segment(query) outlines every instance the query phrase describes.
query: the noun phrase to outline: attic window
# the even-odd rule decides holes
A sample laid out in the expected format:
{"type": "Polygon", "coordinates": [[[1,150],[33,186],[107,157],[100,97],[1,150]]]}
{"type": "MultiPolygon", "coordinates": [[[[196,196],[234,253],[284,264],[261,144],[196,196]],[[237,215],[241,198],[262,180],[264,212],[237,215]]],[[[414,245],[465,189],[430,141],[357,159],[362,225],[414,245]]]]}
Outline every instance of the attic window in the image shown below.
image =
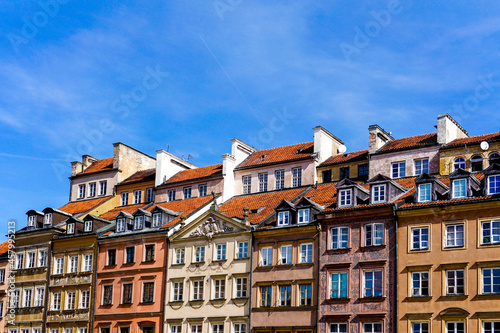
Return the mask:
{"type": "Polygon", "coordinates": [[[84,232],[91,232],[92,230],[92,222],[90,219],[89,221],[85,221],[84,228],[84,232]]]}
{"type": "Polygon", "coordinates": [[[264,207],[260,207],[256,209],[252,209],[250,212],[250,214],[256,214],[260,212],[266,208],[264,207]]]}
{"type": "Polygon", "coordinates": [[[265,159],[266,155],[267,156],[269,155],[265,154],[261,156],[260,159],[261,161],[265,159]]]}
{"type": "Polygon", "coordinates": [[[32,227],[36,226],[35,225],[36,216],[35,215],[32,215],[28,216],[28,226],[32,227]]]}
{"type": "Polygon", "coordinates": [[[73,223],[69,224],[67,226],[67,234],[74,234],[74,230],[75,224],[73,223]]]}
{"type": "Polygon", "coordinates": [[[117,219],[116,226],[116,232],[121,232],[125,231],[125,220],[123,219],[117,219]]]}
{"type": "Polygon", "coordinates": [[[52,224],[52,213],[47,213],[46,215],[45,213],[44,220],[44,224],[52,224]]]}
{"type": "Polygon", "coordinates": [[[304,148],[300,148],[298,149],[297,149],[296,153],[298,154],[303,152],[304,150],[304,148]]]}

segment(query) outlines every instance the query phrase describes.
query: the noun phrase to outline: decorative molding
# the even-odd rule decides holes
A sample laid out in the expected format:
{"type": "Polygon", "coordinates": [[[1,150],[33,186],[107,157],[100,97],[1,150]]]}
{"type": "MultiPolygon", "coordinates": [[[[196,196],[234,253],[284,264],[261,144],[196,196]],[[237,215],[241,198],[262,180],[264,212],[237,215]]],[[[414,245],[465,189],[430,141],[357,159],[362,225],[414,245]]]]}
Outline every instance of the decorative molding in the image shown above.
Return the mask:
{"type": "Polygon", "coordinates": [[[221,233],[233,231],[234,229],[233,227],[229,227],[226,223],[213,218],[214,217],[209,217],[206,221],[197,227],[190,235],[192,237],[196,237],[203,236],[207,238],[210,243],[212,240],[214,235],[221,233]]]}

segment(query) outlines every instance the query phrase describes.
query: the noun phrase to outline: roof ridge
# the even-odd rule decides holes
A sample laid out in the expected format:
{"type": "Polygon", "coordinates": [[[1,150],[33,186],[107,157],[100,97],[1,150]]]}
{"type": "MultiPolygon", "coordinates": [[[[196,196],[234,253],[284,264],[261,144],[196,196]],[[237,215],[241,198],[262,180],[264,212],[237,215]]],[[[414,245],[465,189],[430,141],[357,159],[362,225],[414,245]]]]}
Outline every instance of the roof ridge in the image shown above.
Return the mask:
{"type": "Polygon", "coordinates": [[[422,134],[411,136],[395,139],[391,141],[388,142],[393,142],[399,140],[408,139],[417,137],[422,136],[434,134],[437,134],[437,132],[433,132],[429,133],[422,134]]]}
{"type": "Polygon", "coordinates": [[[301,145],[305,144],[314,143],[314,141],[309,141],[305,142],[292,144],[281,146],[270,148],[263,149],[255,151],[253,154],[257,154],[256,153],[268,150],[277,149],[288,147],[290,147],[296,145],[301,145]]]}

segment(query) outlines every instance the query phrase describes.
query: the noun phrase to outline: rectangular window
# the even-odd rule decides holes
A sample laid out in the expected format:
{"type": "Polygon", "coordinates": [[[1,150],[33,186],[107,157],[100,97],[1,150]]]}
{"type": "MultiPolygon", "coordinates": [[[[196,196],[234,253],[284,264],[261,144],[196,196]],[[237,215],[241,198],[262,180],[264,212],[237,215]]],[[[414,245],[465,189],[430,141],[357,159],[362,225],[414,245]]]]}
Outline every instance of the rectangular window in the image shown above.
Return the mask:
{"type": "Polygon", "coordinates": [[[107,265],[112,266],[116,265],[116,249],[109,249],[107,253],[107,265]]]}
{"type": "Polygon", "coordinates": [[[246,328],[246,324],[242,323],[238,323],[234,324],[234,333],[245,333],[247,332],[246,328]]]}
{"type": "Polygon", "coordinates": [[[174,190],[168,190],[168,201],[170,202],[175,201],[176,193],[176,191],[174,190]]]}
{"type": "Polygon", "coordinates": [[[466,179],[456,179],[458,180],[453,180],[453,198],[462,198],[467,197],[466,179]]]}
{"type": "Polygon", "coordinates": [[[23,307],[31,307],[32,301],[32,289],[24,289],[23,307]]]}
{"type": "Polygon", "coordinates": [[[203,291],[204,281],[202,280],[196,280],[192,282],[193,294],[192,300],[203,300],[203,291]]]}
{"type": "Polygon", "coordinates": [[[490,221],[486,222],[482,222],[482,244],[495,244],[500,243],[500,221],[490,221]]]}
{"type": "Polygon", "coordinates": [[[482,282],[483,286],[482,291],[483,294],[499,294],[500,292],[500,268],[483,268],[482,271],[482,282]]]}
{"type": "Polygon", "coordinates": [[[382,333],[382,323],[363,323],[363,333],[382,333]]]}
{"type": "Polygon", "coordinates": [[[428,272],[413,272],[412,275],[412,296],[429,296],[429,276],[428,272]]]}
{"type": "Polygon", "coordinates": [[[78,198],[80,198],[80,199],[85,197],[85,190],[86,186],[85,184],[81,184],[80,186],[79,184],[79,193],[78,198]]]}
{"type": "Polygon", "coordinates": [[[111,285],[106,285],[104,286],[103,287],[103,305],[111,305],[112,303],[113,286],[111,285]]]}
{"type": "Polygon", "coordinates": [[[375,271],[364,271],[364,284],[363,297],[383,297],[383,274],[382,270],[377,270],[375,271]]]}
{"type": "Polygon", "coordinates": [[[312,253],[313,249],[313,244],[311,243],[305,243],[300,245],[300,262],[303,263],[312,263],[313,255],[312,253]]]}
{"type": "Polygon", "coordinates": [[[34,268],[35,266],[35,257],[36,253],[34,252],[28,252],[27,255],[27,268],[34,268]]]}
{"type": "Polygon", "coordinates": [[[183,191],[184,199],[190,199],[191,197],[191,187],[186,187],[182,189],[184,190],[183,191]]]}
{"type": "Polygon", "coordinates": [[[463,268],[458,270],[450,270],[446,271],[446,289],[447,295],[463,295],[465,290],[464,287],[464,272],[463,268]]]}
{"type": "Polygon", "coordinates": [[[78,256],[72,256],[70,257],[69,268],[69,273],[76,273],[78,270],[78,256]]]}
{"type": "Polygon", "coordinates": [[[446,225],[445,242],[445,246],[448,247],[463,247],[464,245],[464,224],[448,224],[450,225],[446,225]]]}
{"type": "Polygon", "coordinates": [[[35,291],[35,302],[34,306],[36,307],[40,307],[44,306],[44,301],[45,289],[42,287],[37,287],[35,291]]]}
{"type": "Polygon", "coordinates": [[[322,171],[322,183],[328,183],[332,181],[332,170],[326,170],[322,171]]]}
{"type": "Polygon", "coordinates": [[[364,176],[368,176],[369,172],[368,171],[368,164],[361,164],[363,165],[358,165],[358,175],[359,177],[364,176]]]}
{"type": "Polygon", "coordinates": [[[311,306],[312,304],[312,288],[311,284],[303,284],[299,285],[299,305],[302,306],[311,306]]]}
{"type": "Polygon", "coordinates": [[[279,287],[279,292],[278,305],[281,306],[291,306],[291,285],[282,285],[280,286],[279,287]]]}
{"type": "Polygon", "coordinates": [[[446,322],[446,333],[465,333],[465,326],[464,322],[446,322]]]}
{"type": "Polygon", "coordinates": [[[244,176],[242,177],[243,189],[243,194],[250,194],[251,192],[251,177],[249,174],[248,176],[244,176]]]}
{"type": "Polygon", "coordinates": [[[154,282],[144,282],[143,285],[143,292],[142,303],[152,303],[154,299],[154,282]]]}
{"type": "Polygon", "coordinates": [[[419,160],[415,160],[415,174],[416,176],[420,175],[424,173],[429,173],[429,160],[427,159],[421,159],[419,160]]]}
{"type": "Polygon", "coordinates": [[[280,249],[280,264],[284,265],[291,264],[292,264],[292,245],[282,245],[280,249]]]}
{"type": "Polygon", "coordinates": [[[493,176],[489,176],[488,179],[488,194],[491,195],[500,193],[500,175],[495,175],[493,176]]]}
{"type": "Polygon", "coordinates": [[[263,192],[267,191],[268,178],[268,174],[266,173],[261,173],[258,175],[259,183],[259,192],[263,192]]]}
{"type": "Polygon", "coordinates": [[[330,323],[329,325],[329,329],[330,329],[329,333],[343,333],[347,332],[347,324],[345,323],[330,323]]]}
{"type": "Polygon", "coordinates": [[[78,333],[87,333],[87,328],[85,327],[83,328],[78,328],[78,333]]]}
{"type": "Polygon", "coordinates": [[[61,309],[61,294],[59,291],[58,293],[54,293],[52,299],[52,310],[56,310],[56,311],[61,309]]]}
{"type": "Polygon", "coordinates": [[[185,252],[184,248],[178,248],[176,249],[175,250],[175,264],[184,264],[184,256],[185,252]]]}
{"type": "Polygon", "coordinates": [[[83,262],[83,268],[82,270],[83,272],[87,272],[92,270],[92,254],[85,254],[83,257],[84,261],[83,262]]]}
{"type": "Polygon", "coordinates": [[[365,238],[365,246],[378,246],[383,245],[384,228],[383,223],[370,223],[372,224],[367,224],[364,226],[365,238]]]}
{"type": "Polygon", "coordinates": [[[239,298],[246,298],[247,296],[248,280],[245,276],[244,278],[236,278],[236,297],[239,298]]]}
{"type": "Polygon", "coordinates": [[[16,290],[11,291],[9,296],[10,296],[9,300],[11,309],[12,308],[19,308],[20,298],[20,290],[18,289],[14,289],[16,290]]]}
{"type": "Polygon", "coordinates": [[[337,227],[331,229],[331,249],[347,249],[349,244],[348,245],[349,238],[348,233],[349,235],[349,228],[347,227],[337,227]]]}
{"type": "Polygon", "coordinates": [[[214,279],[214,298],[217,299],[224,299],[225,297],[225,279],[214,279]]]}
{"type": "Polygon", "coordinates": [[[66,233],[69,234],[74,234],[75,224],[73,223],[69,223],[68,225],[67,223],[67,228],[66,233]]]}
{"type": "Polygon", "coordinates": [[[100,190],[99,191],[99,195],[105,195],[107,190],[107,181],[100,181],[99,183],[100,187],[99,185],[100,190]]]}
{"type": "Polygon", "coordinates": [[[500,321],[483,321],[483,333],[499,333],[500,331],[500,321]]]}
{"type": "Polygon", "coordinates": [[[345,189],[339,191],[339,207],[344,207],[353,205],[352,204],[352,189],[345,189]]]}
{"type": "Polygon", "coordinates": [[[302,169],[299,167],[295,168],[292,168],[292,186],[294,187],[298,187],[302,185],[302,169]]]}
{"type": "Polygon", "coordinates": [[[35,215],[32,215],[28,216],[28,226],[30,227],[34,227],[36,222],[36,217],[35,215]]]}
{"type": "Polygon", "coordinates": [[[376,203],[385,202],[386,200],[386,185],[375,185],[373,186],[372,195],[372,203],[376,203]]]}
{"type": "Polygon", "coordinates": [[[287,225],[289,225],[290,222],[289,217],[289,211],[281,211],[283,212],[278,212],[278,226],[287,225]]]}
{"type": "Polygon", "coordinates": [[[304,223],[309,223],[310,221],[309,215],[310,211],[309,209],[299,209],[298,214],[298,222],[299,224],[304,223]]]}
{"type": "Polygon", "coordinates": [[[133,284],[131,283],[126,283],[128,284],[123,284],[122,289],[122,304],[132,304],[132,292],[133,284]]]}
{"type": "Polygon", "coordinates": [[[85,221],[84,224],[84,232],[91,232],[92,230],[92,222],[90,219],[89,221],[85,221]]]}
{"type": "Polygon", "coordinates": [[[45,250],[40,250],[39,252],[38,263],[38,267],[45,267],[47,263],[47,251],[45,250]]]}
{"type": "Polygon", "coordinates": [[[121,232],[125,231],[125,220],[123,219],[117,219],[116,226],[116,232],[121,232]]]}
{"type": "Polygon", "coordinates": [[[429,333],[429,323],[427,322],[412,322],[412,333],[429,333]]]}
{"type": "Polygon", "coordinates": [[[153,202],[154,198],[154,195],[153,188],[147,188],[146,191],[146,202],[153,202]]]}
{"type": "Polygon", "coordinates": [[[396,163],[392,163],[391,168],[392,166],[392,178],[400,178],[405,177],[406,165],[406,163],[404,162],[398,162],[396,163]]]}
{"type": "Polygon", "coordinates": [[[239,259],[248,258],[248,242],[244,241],[246,242],[238,242],[237,258],[239,259]]]}
{"type": "Polygon", "coordinates": [[[224,325],[222,324],[213,324],[212,327],[212,333],[223,333],[224,331],[224,325]]]}
{"type": "Polygon", "coordinates": [[[192,324],[191,327],[191,333],[202,333],[202,325],[200,324],[192,324]]]}
{"type": "Polygon", "coordinates": [[[0,284],[6,283],[5,282],[5,269],[0,269],[0,284]]]}
{"type": "Polygon", "coordinates": [[[330,274],[330,298],[347,298],[348,294],[348,273],[346,272],[336,272],[330,274]]]}
{"type": "Polygon", "coordinates": [[[183,299],[183,282],[174,282],[173,285],[173,301],[182,301],[183,299]]]}
{"type": "Polygon", "coordinates": [[[127,247],[126,250],[126,264],[134,263],[135,259],[135,247],[127,247]]]}
{"type": "Polygon", "coordinates": [[[271,266],[272,264],[272,247],[265,247],[261,249],[261,266],[271,266]]]}
{"type": "Polygon", "coordinates": [[[74,310],[75,308],[76,293],[73,291],[71,292],[67,292],[66,295],[66,309],[69,310],[74,310]]]}
{"type": "Polygon", "coordinates": [[[170,333],[181,333],[182,329],[181,331],[182,326],[180,325],[170,325],[170,333]]]}
{"type": "Polygon", "coordinates": [[[285,172],[284,170],[279,170],[275,171],[275,189],[282,189],[284,188],[284,184],[285,172]]]}
{"type": "Polygon", "coordinates": [[[431,194],[432,184],[428,183],[424,184],[422,184],[418,185],[418,202],[427,202],[431,201],[432,197],[431,194]]]}
{"type": "Polygon", "coordinates": [[[24,253],[20,253],[16,254],[16,269],[23,269],[24,265],[24,253]]]}
{"type": "Polygon", "coordinates": [[[205,246],[197,246],[195,249],[195,257],[194,261],[199,263],[205,261],[205,246]]]}
{"type": "Polygon", "coordinates": [[[121,193],[121,206],[125,206],[128,205],[128,192],[125,192],[121,193]]]}
{"type": "Polygon", "coordinates": [[[60,257],[55,259],[54,274],[63,274],[63,270],[64,268],[63,263],[64,265],[64,258],[62,257],[60,257]]]}
{"type": "Polygon", "coordinates": [[[217,244],[216,251],[216,260],[226,260],[226,244],[217,244]]]}
{"type": "Polygon", "coordinates": [[[163,214],[159,213],[155,213],[154,215],[153,213],[153,227],[160,227],[161,225],[161,215],[163,214]]]}
{"type": "Polygon", "coordinates": [[[53,217],[52,213],[47,213],[46,215],[45,213],[44,220],[44,224],[48,225],[52,224],[52,217],[53,217]]]}
{"type": "Polygon", "coordinates": [[[260,289],[260,307],[270,307],[271,305],[271,286],[261,286],[260,289]]]}
{"type": "Polygon", "coordinates": [[[32,331],[34,333],[41,333],[41,328],[33,328],[32,331]]]}
{"type": "Polygon", "coordinates": [[[96,194],[96,183],[89,183],[89,197],[94,197],[96,194]]]}
{"type": "Polygon", "coordinates": [[[199,185],[199,197],[206,196],[207,194],[207,185],[205,184],[201,185],[199,185]]]}
{"type": "Polygon", "coordinates": [[[80,292],[80,303],[79,308],[83,309],[87,309],[89,308],[90,300],[90,292],[89,290],[85,290],[80,292]]]}
{"type": "Polygon", "coordinates": [[[141,214],[141,216],[136,216],[134,219],[134,229],[137,230],[141,230],[143,227],[143,222],[144,218],[141,214]]]}
{"type": "Polygon", "coordinates": [[[411,231],[411,249],[414,250],[424,250],[429,248],[429,228],[427,227],[420,227],[418,228],[412,228],[411,231]]]}
{"type": "Polygon", "coordinates": [[[339,178],[340,180],[344,179],[349,178],[350,174],[350,168],[348,167],[341,167],[339,170],[339,178]]]}

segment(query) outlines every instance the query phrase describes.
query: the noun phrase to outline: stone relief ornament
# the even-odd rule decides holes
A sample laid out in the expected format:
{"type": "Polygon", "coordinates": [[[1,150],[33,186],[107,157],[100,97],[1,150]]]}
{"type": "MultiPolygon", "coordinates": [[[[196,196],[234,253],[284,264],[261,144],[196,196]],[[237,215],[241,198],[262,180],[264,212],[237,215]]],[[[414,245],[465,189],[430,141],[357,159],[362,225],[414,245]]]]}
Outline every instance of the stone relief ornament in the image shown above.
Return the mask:
{"type": "Polygon", "coordinates": [[[211,217],[209,217],[206,221],[196,228],[189,236],[205,236],[210,242],[215,234],[224,233],[224,232],[233,231],[234,227],[230,227],[224,222],[218,221],[211,217]]]}

